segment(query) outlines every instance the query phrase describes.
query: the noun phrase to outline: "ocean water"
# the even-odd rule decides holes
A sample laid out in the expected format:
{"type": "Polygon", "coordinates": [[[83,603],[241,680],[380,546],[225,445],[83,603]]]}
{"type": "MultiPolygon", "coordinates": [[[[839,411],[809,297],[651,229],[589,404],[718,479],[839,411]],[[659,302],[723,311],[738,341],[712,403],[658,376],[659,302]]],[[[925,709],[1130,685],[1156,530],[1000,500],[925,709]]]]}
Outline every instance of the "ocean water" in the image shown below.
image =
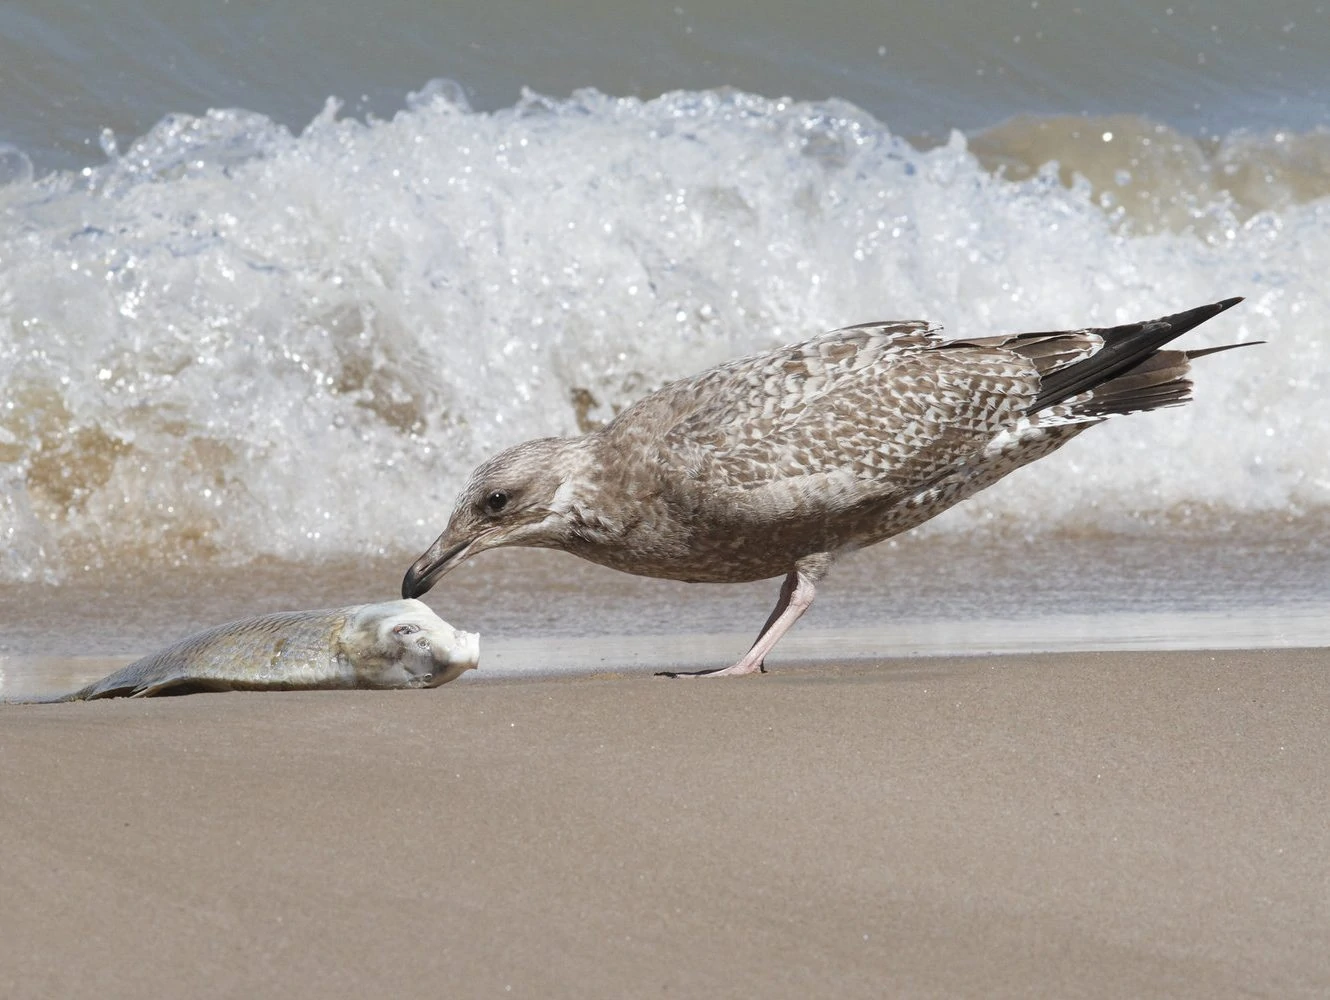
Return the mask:
{"type": "MultiPolygon", "coordinates": [[[[953,623],[946,648],[993,648],[974,622],[1066,621],[1165,614],[1144,629],[1160,644],[1205,640],[1207,616],[1254,615],[1245,642],[1324,641],[1321,610],[1330,596],[1330,331],[1330,62],[1330,16],[1324,4],[956,3],[824,3],[802,11],[733,0],[696,6],[498,3],[475,9],[399,0],[369,12],[287,4],[114,1],[94,7],[59,1],[0,6],[0,639],[0,657],[130,655],[226,614],[391,596],[406,564],[436,536],[469,469],[497,449],[527,437],[579,432],[663,382],[726,359],[866,319],[927,318],[962,336],[1127,322],[1238,294],[1248,301],[1187,336],[1190,347],[1263,339],[1265,345],[1200,361],[1193,405],[1112,422],[924,527],[917,538],[855,557],[808,624],[841,633],[886,622],[953,623]]],[[[429,598],[453,623],[534,644],[585,635],[744,633],[760,624],[775,587],[691,588],[615,576],[555,554],[487,556],[429,598]]]]}

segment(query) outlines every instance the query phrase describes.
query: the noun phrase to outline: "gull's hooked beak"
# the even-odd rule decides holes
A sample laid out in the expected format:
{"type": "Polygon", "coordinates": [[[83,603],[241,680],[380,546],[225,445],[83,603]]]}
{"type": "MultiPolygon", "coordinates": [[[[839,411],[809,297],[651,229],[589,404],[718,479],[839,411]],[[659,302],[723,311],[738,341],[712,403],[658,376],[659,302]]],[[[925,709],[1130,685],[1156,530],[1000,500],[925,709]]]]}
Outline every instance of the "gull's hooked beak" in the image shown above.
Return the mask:
{"type": "Polygon", "coordinates": [[[490,547],[483,542],[493,532],[489,531],[458,541],[454,539],[449,531],[445,531],[408,569],[403,579],[401,592],[404,599],[418,598],[431,589],[435,582],[475,552],[490,547]]]}

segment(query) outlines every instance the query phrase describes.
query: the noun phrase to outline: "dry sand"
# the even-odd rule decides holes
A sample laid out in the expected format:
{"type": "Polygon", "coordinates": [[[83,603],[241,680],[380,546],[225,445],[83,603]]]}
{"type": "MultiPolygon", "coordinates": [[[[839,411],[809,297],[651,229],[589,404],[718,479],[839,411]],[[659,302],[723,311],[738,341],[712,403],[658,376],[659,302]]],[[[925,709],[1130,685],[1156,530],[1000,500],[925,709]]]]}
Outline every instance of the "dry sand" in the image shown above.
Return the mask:
{"type": "Polygon", "coordinates": [[[452,685],[436,691],[202,695],[174,699],[0,708],[0,993],[3,997],[640,997],[1322,997],[1330,995],[1330,650],[1200,653],[1127,653],[913,660],[795,669],[724,681],[671,681],[640,676],[452,685]]]}

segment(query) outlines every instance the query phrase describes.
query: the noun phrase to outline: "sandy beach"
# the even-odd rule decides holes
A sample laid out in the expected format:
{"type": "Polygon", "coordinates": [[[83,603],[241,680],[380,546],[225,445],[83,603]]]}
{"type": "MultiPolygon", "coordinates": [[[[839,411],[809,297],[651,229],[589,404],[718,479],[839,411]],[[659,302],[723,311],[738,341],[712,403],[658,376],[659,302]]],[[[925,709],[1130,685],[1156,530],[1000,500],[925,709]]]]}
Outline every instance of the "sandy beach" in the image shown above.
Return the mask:
{"type": "Polygon", "coordinates": [[[1330,993],[1330,652],[1321,649],[908,659],[839,666],[782,667],[763,677],[706,682],[620,676],[452,684],[436,691],[201,695],[169,699],[0,708],[1,994],[7,997],[809,996],[1312,997],[1330,993]]]}
{"type": "MultiPolygon", "coordinates": [[[[0,1],[0,961],[0,1000],[281,1000],[1033,998],[1330,998],[1330,129],[1330,22],[1322,3],[1088,4],[838,0],[810,5],[390,1],[380,4],[0,1]],[[399,600],[405,590],[481,642],[479,670],[438,690],[253,693],[47,705],[3,702],[70,691],[209,628],[256,616],[399,600]],[[712,681],[652,676],[732,664],[750,648],[793,566],[804,576],[790,609],[817,598],[765,661],[769,675],[712,681]],[[460,510],[469,527],[420,564],[460,510]],[[530,462],[489,462],[525,441],[530,462]]],[[[297,659],[285,634],[251,668],[297,659]]]]}

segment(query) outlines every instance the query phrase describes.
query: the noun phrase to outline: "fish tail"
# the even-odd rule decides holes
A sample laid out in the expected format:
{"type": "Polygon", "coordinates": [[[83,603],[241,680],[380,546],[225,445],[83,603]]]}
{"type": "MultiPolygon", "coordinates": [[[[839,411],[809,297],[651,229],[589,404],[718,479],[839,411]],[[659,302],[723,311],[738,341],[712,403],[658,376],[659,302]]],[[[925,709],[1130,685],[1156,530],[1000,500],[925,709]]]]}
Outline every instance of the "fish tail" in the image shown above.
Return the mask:
{"type": "Polygon", "coordinates": [[[52,695],[21,696],[3,699],[0,703],[5,704],[50,704],[70,702],[81,700],[86,696],[84,690],[52,695]]]}

